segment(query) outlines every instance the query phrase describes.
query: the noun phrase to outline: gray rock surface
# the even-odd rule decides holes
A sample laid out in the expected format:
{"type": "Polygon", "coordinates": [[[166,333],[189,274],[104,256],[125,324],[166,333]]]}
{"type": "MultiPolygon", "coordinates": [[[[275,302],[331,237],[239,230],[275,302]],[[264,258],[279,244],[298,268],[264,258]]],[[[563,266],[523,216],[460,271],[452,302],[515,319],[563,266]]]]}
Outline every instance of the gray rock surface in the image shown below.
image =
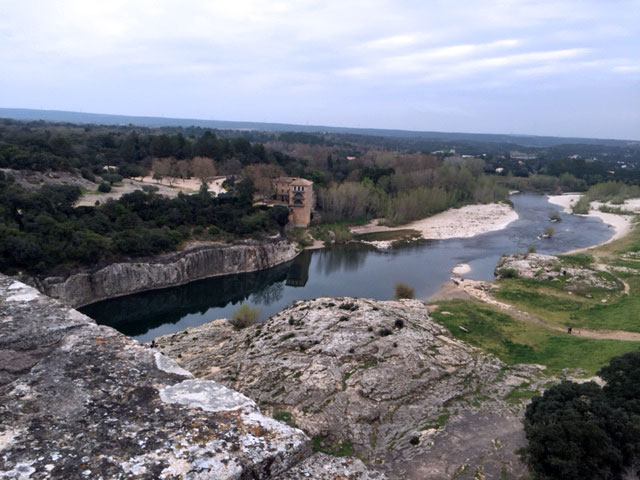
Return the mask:
{"type": "Polygon", "coordinates": [[[299,426],[327,451],[352,448],[369,466],[382,469],[392,478],[472,478],[479,471],[488,478],[520,478],[526,471],[513,451],[525,444],[521,423],[522,405],[511,405],[504,396],[527,381],[535,390],[542,381],[537,366],[508,367],[499,360],[452,338],[446,329],[432,320],[423,302],[410,300],[384,302],[350,298],[321,298],[297,303],[265,322],[236,332],[224,319],[156,339],[157,347],[200,378],[215,380],[241,392],[256,401],[262,409],[299,426]]]}
{"type": "Polygon", "coordinates": [[[622,287],[608,274],[590,268],[573,266],[566,263],[556,256],[532,253],[504,256],[500,259],[495,270],[496,279],[512,276],[523,279],[542,280],[558,280],[563,279],[566,283],[565,290],[575,290],[581,288],[599,288],[607,290],[617,290],[622,287]]]}
{"type": "MultiPolygon", "coordinates": [[[[104,479],[127,478],[156,479],[249,479],[276,478],[311,455],[311,442],[303,432],[262,415],[254,401],[213,381],[197,379],[170,359],[107,327],[97,325],[89,318],[21,283],[0,274],[0,478],[17,479],[104,479]]],[[[361,465],[354,459],[352,469],[316,458],[308,463],[328,472],[328,478],[378,478],[360,475],[361,465]]],[[[304,478],[292,475],[280,478],[304,478]]]]}
{"type": "Polygon", "coordinates": [[[268,242],[247,241],[242,244],[232,245],[209,243],[194,244],[179,252],[162,255],[142,261],[114,263],[100,269],[79,272],[63,277],[51,277],[40,279],[33,279],[30,283],[48,296],[59,299],[74,307],[78,307],[101,300],[144,291],[180,285],[204,278],[261,270],[292,260],[299,253],[295,245],[283,240],[268,242]]]}

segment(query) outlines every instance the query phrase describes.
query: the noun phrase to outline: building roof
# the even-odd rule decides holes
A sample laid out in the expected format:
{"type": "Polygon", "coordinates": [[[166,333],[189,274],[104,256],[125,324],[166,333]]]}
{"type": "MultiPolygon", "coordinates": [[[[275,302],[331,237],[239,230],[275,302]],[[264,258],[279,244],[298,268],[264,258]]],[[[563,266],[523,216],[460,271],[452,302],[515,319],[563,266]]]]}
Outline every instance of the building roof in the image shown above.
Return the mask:
{"type": "Polygon", "coordinates": [[[280,177],[275,180],[275,181],[279,183],[284,183],[293,185],[312,186],[313,182],[309,180],[303,178],[295,177],[280,177]]]}

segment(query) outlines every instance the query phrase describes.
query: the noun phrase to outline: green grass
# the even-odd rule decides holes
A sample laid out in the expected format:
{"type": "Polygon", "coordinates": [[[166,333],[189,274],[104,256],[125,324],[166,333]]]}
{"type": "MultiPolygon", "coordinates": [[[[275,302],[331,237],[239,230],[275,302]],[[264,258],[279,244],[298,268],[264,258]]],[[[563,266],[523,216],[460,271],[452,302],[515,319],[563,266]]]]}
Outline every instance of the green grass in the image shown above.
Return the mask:
{"type": "Polygon", "coordinates": [[[332,442],[326,437],[317,435],[312,438],[312,446],[314,452],[321,452],[332,456],[343,457],[356,455],[351,440],[344,440],[337,442],[332,442]]]}
{"type": "Polygon", "coordinates": [[[631,351],[640,351],[640,343],[611,340],[592,340],[550,330],[540,325],[518,321],[505,314],[476,302],[466,301],[438,302],[439,307],[432,317],[449,329],[453,336],[495,355],[507,364],[530,363],[545,365],[549,374],[559,374],[565,368],[579,368],[591,375],[609,362],[611,357],[631,351]],[[448,311],[453,315],[443,315],[442,311],[448,311]],[[463,326],[468,333],[458,327],[463,326]]]}
{"type": "Polygon", "coordinates": [[[437,417],[434,421],[425,425],[421,427],[421,430],[436,429],[443,428],[450,417],[451,413],[449,411],[445,411],[437,417]]]}
{"type": "Polygon", "coordinates": [[[529,389],[531,383],[527,382],[524,382],[518,386],[514,387],[504,398],[510,403],[516,405],[520,403],[524,400],[529,399],[539,394],[537,391],[533,391],[529,389]]]}
{"type": "Polygon", "coordinates": [[[558,257],[566,265],[578,267],[587,267],[593,263],[594,259],[592,255],[584,254],[575,254],[571,255],[562,255],[558,257]]]}
{"type": "MultiPolygon", "coordinates": [[[[496,297],[531,313],[549,323],[564,327],[568,326],[591,329],[622,330],[640,333],[640,278],[630,275],[624,275],[631,288],[631,295],[623,295],[618,291],[613,292],[600,289],[584,289],[576,292],[572,295],[561,289],[563,282],[538,282],[522,280],[513,280],[501,281],[496,297]]],[[[612,279],[611,274],[604,274],[608,281],[612,279]]]]}
{"type": "Polygon", "coordinates": [[[273,416],[274,419],[287,424],[288,425],[292,427],[297,428],[297,426],[291,414],[291,413],[284,411],[276,411],[273,416]]]}
{"type": "Polygon", "coordinates": [[[570,321],[579,327],[598,329],[624,330],[632,332],[640,332],[640,278],[636,277],[628,277],[627,280],[631,290],[631,294],[627,296],[626,295],[611,299],[608,303],[597,303],[592,305],[588,308],[584,308],[570,314],[570,321]]]}

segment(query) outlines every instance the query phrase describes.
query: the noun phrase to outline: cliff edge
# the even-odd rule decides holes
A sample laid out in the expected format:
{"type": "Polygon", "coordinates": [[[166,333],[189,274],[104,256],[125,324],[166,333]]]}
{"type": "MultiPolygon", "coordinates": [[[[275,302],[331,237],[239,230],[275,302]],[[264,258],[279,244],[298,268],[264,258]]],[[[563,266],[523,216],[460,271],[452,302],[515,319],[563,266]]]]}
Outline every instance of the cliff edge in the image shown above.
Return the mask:
{"type": "Polygon", "coordinates": [[[96,325],[91,319],[21,283],[0,274],[0,473],[0,477],[13,479],[48,478],[72,479],[81,478],[101,479],[122,478],[158,479],[277,479],[312,478],[381,479],[381,475],[369,472],[358,459],[334,459],[312,454],[311,440],[301,431],[262,415],[254,400],[213,381],[198,379],[161,353],[148,348],[108,327],[96,325]]]}
{"type": "Polygon", "coordinates": [[[62,277],[35,278],[31,283],[46,295],[61,300],[75,308],[102,300],[144,291],[182,285],[196,280],[218,276],[256,271],[268,268],[292,260],[299,252],[295,245],[285,240],[264,242],[248,241],[234,245],[210,243],[198,243],[190,245],[181,251],[157,256],[149,259],[114,263],[100,269],[78,272],[62,277]]]}

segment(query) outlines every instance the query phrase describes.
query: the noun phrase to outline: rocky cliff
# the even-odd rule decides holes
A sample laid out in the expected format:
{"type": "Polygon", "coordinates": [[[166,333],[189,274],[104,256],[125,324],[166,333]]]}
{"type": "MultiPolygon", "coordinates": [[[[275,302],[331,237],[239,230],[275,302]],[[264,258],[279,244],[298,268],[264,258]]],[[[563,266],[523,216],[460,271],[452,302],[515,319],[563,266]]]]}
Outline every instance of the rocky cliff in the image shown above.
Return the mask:
{"type": "Polygon", "coordinates": [[[262,479],[291,480],[302,478],[360,480],[384,479],[380,473],[369,471],[360,460],[353,458],[336,459],[312,454],[311,441],[303,432],[262,415],[254,401],[213,381],[198,379],[159,352],[150,349],[108,327],[99,326],[87,317],[21,283],[0,275],[0,479],[106,479],[123,478],[146,479],[262,479]]]}
{"type": "Polygon", "coordinates": [[[544,380],[537,366],[507,366],[499,360],[453,338],[445,328],[432,320],[425,305],[421,301],[409,300],[384,302],[352,298],[322,298],[297,303],[263,323],[236,332],[224,319],[156,339],[158,348],[200,378],[218,381],[251,397],[265,410],[300,427],[313,437],[316,448],[335,453],[354,452],[370,466],[384,470],[390,478],[405,479],[478,478],[520,478],[527,473],[514,451],[525,442],[521,422],[522,404],[509,402],[508,394],[515,389],[537,389],[544,380]]]}
{"type": "Polygon", "coordinates": [[[64,277],[50,277],[35,280],[31,283],[48,296],[59,299],[74,307],[78,307],[106,299],[143,291],[181,285],[197,280],[217,276],[249,272],[264,269],[292,260],[299,252],[294,244],[282,241],[264,242],[249,241],[236,245],[214,244],[194,244],[179,252],[159,256],[144,260],[115,263],[93,271],[77,272],[64,277]]]}

